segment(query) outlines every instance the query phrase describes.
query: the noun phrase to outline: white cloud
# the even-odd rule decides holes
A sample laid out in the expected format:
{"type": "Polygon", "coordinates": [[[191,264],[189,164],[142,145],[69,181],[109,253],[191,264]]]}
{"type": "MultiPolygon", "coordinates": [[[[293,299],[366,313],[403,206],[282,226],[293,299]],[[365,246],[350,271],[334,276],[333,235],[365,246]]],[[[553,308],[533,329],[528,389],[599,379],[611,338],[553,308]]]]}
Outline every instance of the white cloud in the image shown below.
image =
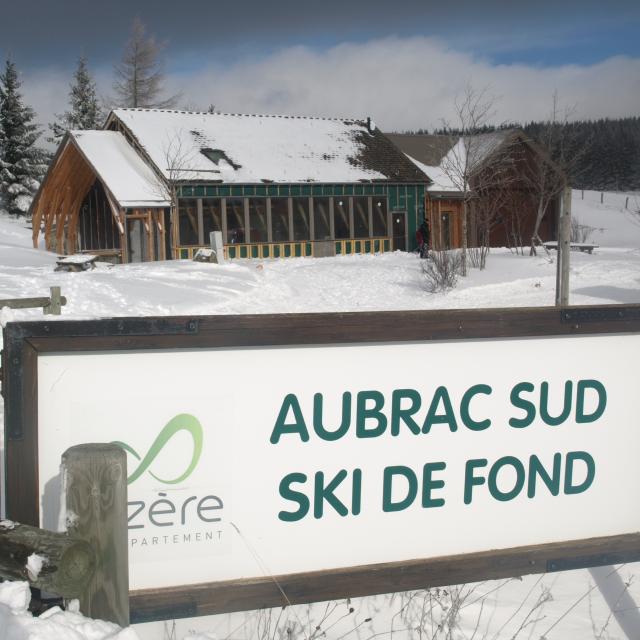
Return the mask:
{"type": "Polygon", "coordinates": [[[640,60],[618,57],[588,66],[567,65],[547,68],[539,68],[523,65],[495,65],[480,57],[450,49],[444,43],[432,38],[388,38],[361,44],[344,44],[322,52],[315,52],[301,47],[283,50],[261,61],[242,62],[223,68],[214,65],[188,79],[183,77],[184,86],[203,87],[203,105],[212,102],[221,110],[338,116],[357,116],[372,115],[383,128],[396,129],[438,126],[443,118],[452,119],[453,99],[469,82],[480,88],[487,87],[497,98],[497,122],[508,120],[524,121],[544,118],[550,110],[552,93],[558,89],[562,103],[577,105],[577,118],[616,117],[637,114],[640,101],[640,60]]]}
{"type": "MultiPolygon", "coordinates": [[[[371,115],[382,129],[406,129],[439,126],[443,118],[453,120],[453,99],[468,82],[479,88],[488,87],[491,94],[497,96],[495,122],[543,119],[550,110],[552,93],[557,89],[563,104],[576,105],[578,118],[618,117],[638,114],[640,99],[640,58],[614,57],[592,65],[566,65],[539,68],[522,64],[497,65],[477,55],[454,50],[438,39],[425,37],[401,38],[392,37],[363,43],[347,43],[322,51],[301,47],[286,48],[258,60],[242,60],[224,65],[214,62],[196,72],[176,74],[168,78],[169,89],[182,91],[184,103],[204,108],[214,103],[218,111],[360,117],[371,115]]],[[[64,109],[71,70],[64,77],[59,70],[25,77],[25,94],[42,116],[64,109]]],[[[99,87],[107,94],[111,88],[108,70],[99,74],[99,87]]]]}

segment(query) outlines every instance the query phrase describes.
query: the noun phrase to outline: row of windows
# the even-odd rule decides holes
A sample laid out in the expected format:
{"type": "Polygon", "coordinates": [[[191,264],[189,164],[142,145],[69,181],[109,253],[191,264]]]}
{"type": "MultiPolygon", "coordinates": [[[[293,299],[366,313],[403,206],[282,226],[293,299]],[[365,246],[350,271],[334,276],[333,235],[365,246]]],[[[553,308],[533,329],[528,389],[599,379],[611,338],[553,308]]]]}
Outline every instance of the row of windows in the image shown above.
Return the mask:
{"type": "Polygon", "coordinates": [[[237,198],[180,199],[178,204],[179,236],[181,246],[208,244],[210,232],[221,231],[225,244],[307,241],[358,238],[383,237],[388,236],[387,198],[360,196],[346,197],[237,198]]]}

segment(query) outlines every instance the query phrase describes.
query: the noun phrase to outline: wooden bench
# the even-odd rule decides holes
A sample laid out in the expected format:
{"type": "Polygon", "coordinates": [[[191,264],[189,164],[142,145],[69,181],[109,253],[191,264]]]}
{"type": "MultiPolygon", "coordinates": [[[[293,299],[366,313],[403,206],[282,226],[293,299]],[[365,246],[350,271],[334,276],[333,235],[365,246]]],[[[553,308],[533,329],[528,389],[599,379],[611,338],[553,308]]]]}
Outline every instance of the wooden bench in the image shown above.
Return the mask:
{"type": "Polygon", "coordinates": [[[75,255],[63,256],[59,256],[56,262],[57,265],[54,271],[60,271],[79,272],[94,269],[97,256],[89,254],[73,254],[75,255]]]}
{"type": "MultiPolygon", "coordinates": [[[[570,242],[570,250],[577,250],[591,254],[595,248],[599,248],[599,245],[587,243],[570,242]]],[[[548,249],[558,250],[558,243],[555,241],[552,241],[543,243],[544,247],[548,249]]]]}

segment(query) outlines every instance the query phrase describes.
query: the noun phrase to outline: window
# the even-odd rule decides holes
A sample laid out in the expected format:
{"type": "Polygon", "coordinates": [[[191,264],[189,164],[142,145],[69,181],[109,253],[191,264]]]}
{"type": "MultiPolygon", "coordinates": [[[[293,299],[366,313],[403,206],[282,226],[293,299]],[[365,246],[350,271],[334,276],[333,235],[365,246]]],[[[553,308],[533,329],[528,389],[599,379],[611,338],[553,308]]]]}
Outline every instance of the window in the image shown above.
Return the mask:
{"type": "Polygon", "coordinates": [[[244,204],[243,198],[226,198],[227,227],[227,244],[240,244],[245,242],[244,204]]]}
{"type": "Polygon", "coordinates": [[[180,244],[184,246],[199,244],[197,205],[197,200],[179,200],[178,212],[179,228],[179,234],[180,244]]]}
{"type": "Polygon", "coordinates": [[[289,231],[289,217],[288,198],[271,198],[272,237],[274,242],[287,242],[290,240],[289,231]]]}
{"type": "Polygon", "coordinates": [[[315,240],[331,240],[330,208],[330,198],[315,198],[313,202],[314,210],[314,234],[315,240]]]}
{"type": "Polygon", "coordinates": [[[335,239],[346,239],[350,238],[349,211],[349,199],[346,197],[337,197],[333,199],[334,205],[334,219],[335,239]]]}
{"type": "Polygon", "coordinates": [[[203,218],[204,240],[205,244],[209,244],[210,240],[210,233],[214,231],[222,231],[222,212],[221,199],[203,199],[203,218]]]}
{"type": "Polygon", "coordinates": [[[293,214],[293,223],[294,241],[304,241],[310,239],[310,226],[309,203],[309,198],[292,198],[293,214]]]}
{"type": "Polygon", "coordinates": [[[250,231],[249,238],[251,243],[263,243],[268,241],[267,206],[266,199],[259,199],[251,198],[249,201],[249,221],[250,231]]]}
{"type": "Polygon", "coordinates": [[[354,235],[355,238],[365,238],[369,237],[369,197],[353,197],[354,235]]]}
{"type": "Polygon", "coordinates": [[[374,197],[372,203],[372,216],[373,236],[377,237],[388,236],[387,207],[387,202],[386,198],[374,197]]]}

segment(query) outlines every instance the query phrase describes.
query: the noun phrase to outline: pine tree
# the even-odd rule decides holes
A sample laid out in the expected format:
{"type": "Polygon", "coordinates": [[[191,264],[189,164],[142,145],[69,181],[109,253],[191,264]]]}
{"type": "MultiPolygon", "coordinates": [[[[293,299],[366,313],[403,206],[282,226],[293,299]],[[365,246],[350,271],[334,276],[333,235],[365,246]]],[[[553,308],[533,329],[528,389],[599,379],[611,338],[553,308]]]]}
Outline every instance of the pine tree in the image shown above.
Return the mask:
{"type": "Polygon", "coordinates": [[[148,36],[144,25],[137,17],[133,23],[130,38],[126,46],[121,63],[115,67],[116,79],[114,86],[120,105],[124,107],[159,108],[169,108],[174,106],[179,96],[173,96],[167,99],[161,99],[164,89],[164,76],[160,56],[163,46],[157,42],[153,36],[148,36]]]}
{"type": "Polygon", "coordinates": [[[89,72],[86,59],[80,56],[73,82],[70,86],[69,97],[70,110],[61,115],[56,115],[57,121],[48,125],[53,134],[47,141],[58,144],[67,130],[100,129],[102,125],[103,115],[96,93],[96,85],[89,72]]]}
{"type": "Polygon", "coordinates": [[[30,107],[24,104],[19,90],[21,84],[14,64],[7,59],[4,73],[0,75],[0,207],[15,215],[25,215],[45,169],[46,153],[35,145],[40,133],[39,128],[33,121],[35,113],[30,107]]]}

